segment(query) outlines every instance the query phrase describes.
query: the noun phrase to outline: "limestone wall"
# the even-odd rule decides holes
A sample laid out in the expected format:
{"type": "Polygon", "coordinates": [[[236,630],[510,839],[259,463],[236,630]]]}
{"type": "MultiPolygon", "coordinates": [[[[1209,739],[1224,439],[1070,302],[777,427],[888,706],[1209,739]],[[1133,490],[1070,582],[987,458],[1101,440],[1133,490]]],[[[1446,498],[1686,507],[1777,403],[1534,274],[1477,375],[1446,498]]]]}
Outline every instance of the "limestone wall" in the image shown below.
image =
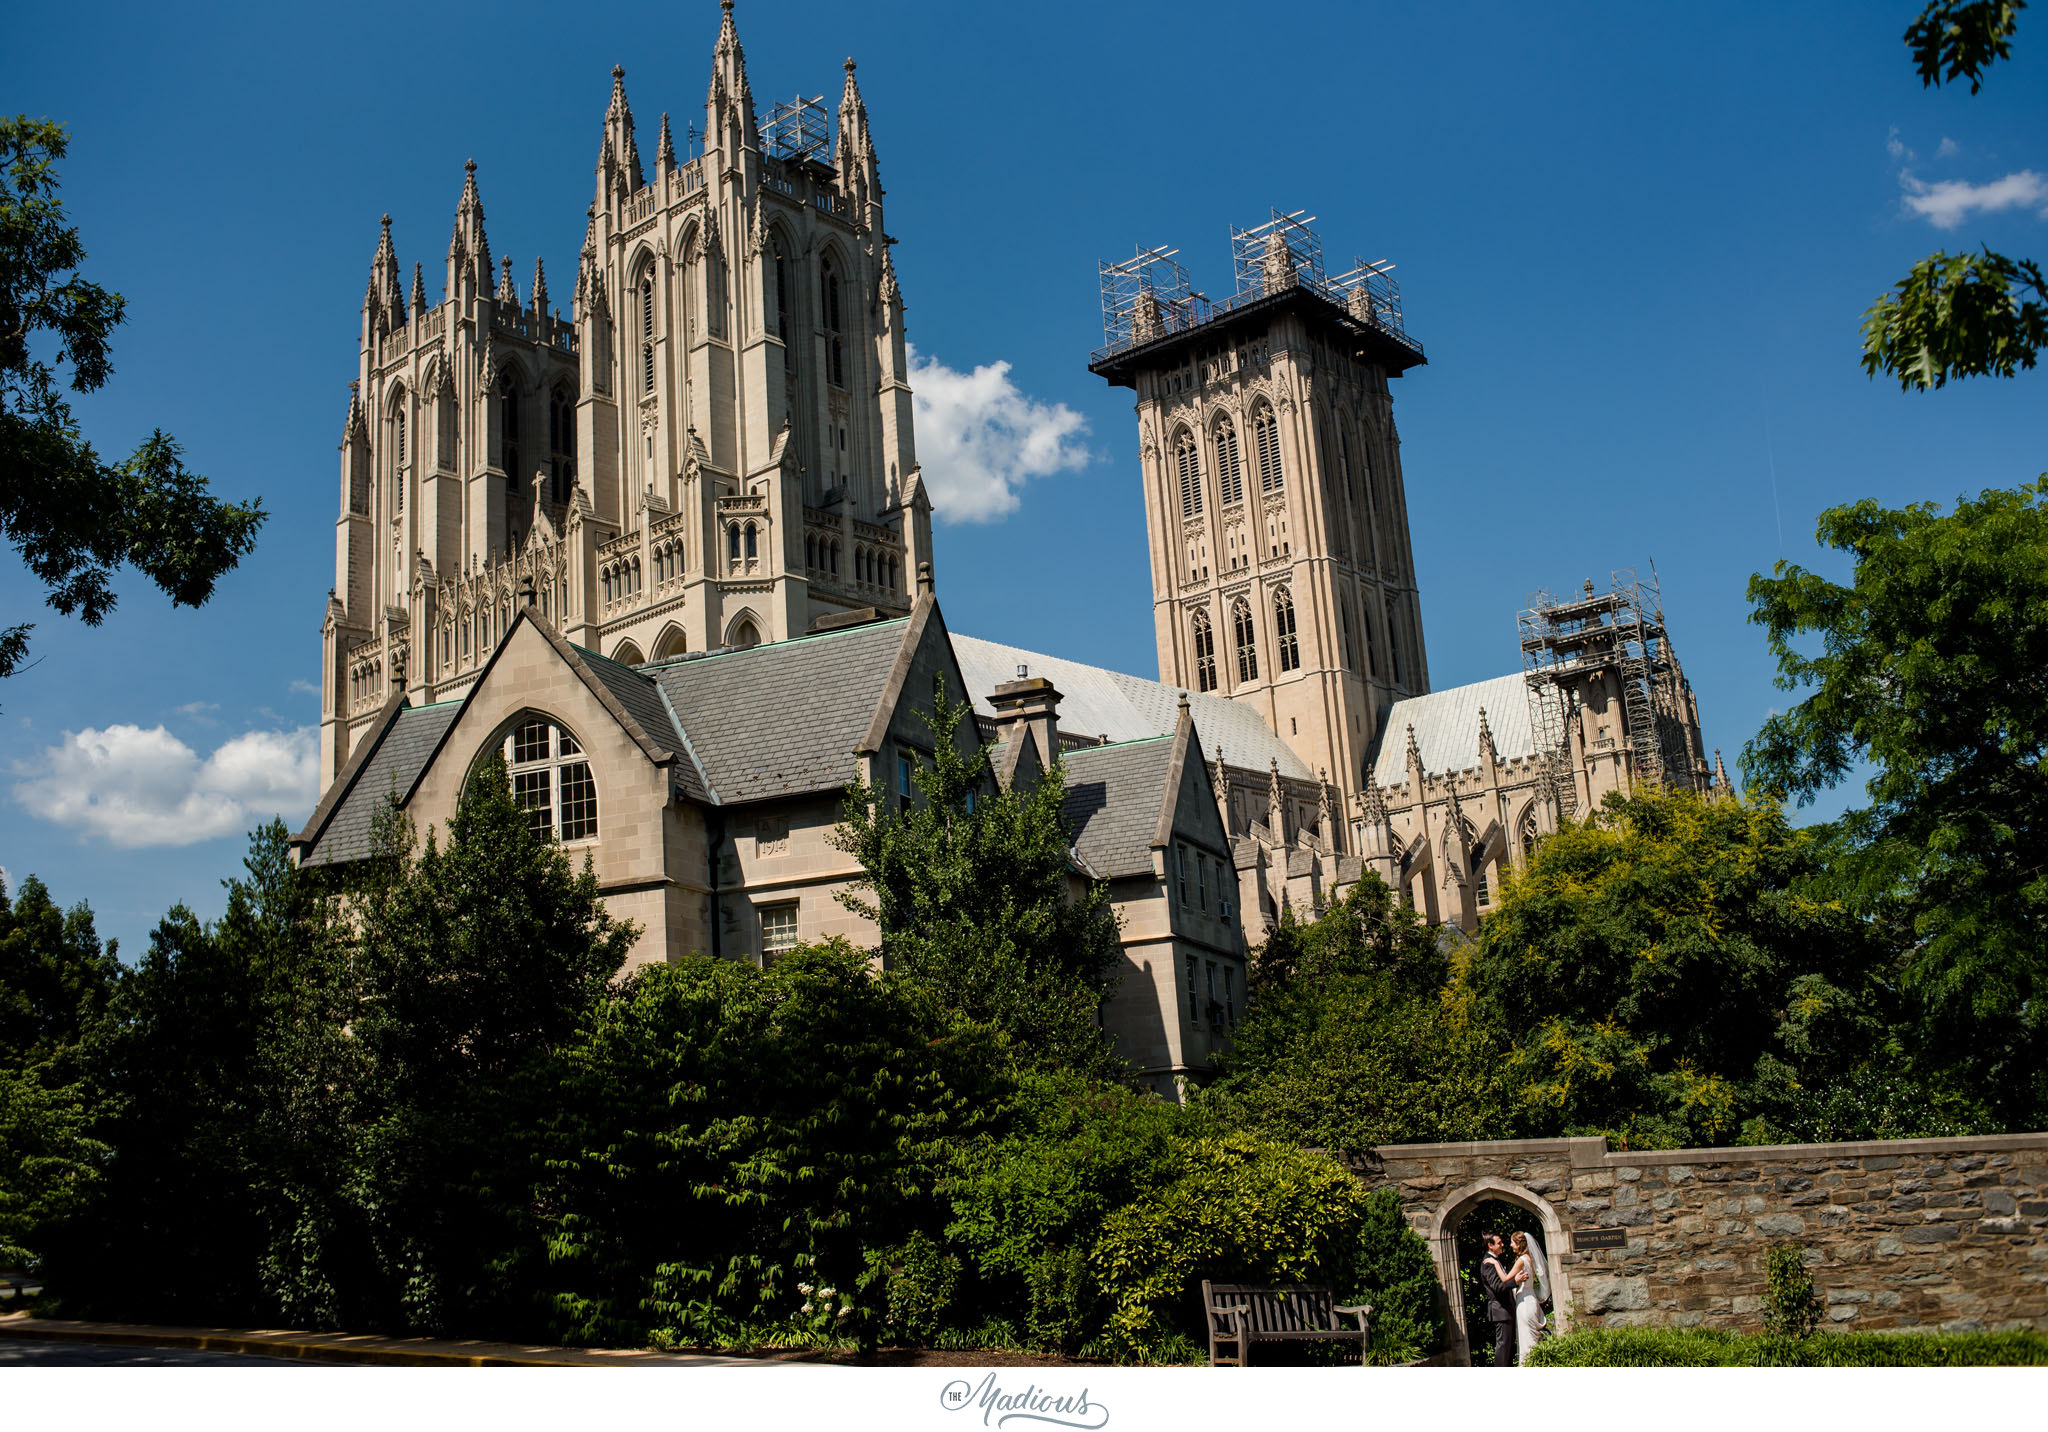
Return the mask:
{"type": "Polygon", "coordinates": [[[1456,1327],[1461,1302],[1449,1294],[1458,1222],[1486,1198],[1521,1204],[1534,1214],[1551,1256],[1559,1312],[1571,1326],[1705,1326],[1754,1331],[1760,1328],[1766,1249],[1785,1241],[1802,1245],[1830,1326],[1839,1329],[2048,1329],[2048,1134],[1628,1153],[1609,1151],[1599,1138],[1381,1147],[1356,1167],[1370,1185],[1397,1188],[1412,1225],[1432,1242],[1456,1327]],[[1620,1247],[1574,1251],[1572,1233],[1623,1239],[1620,1247]]]}

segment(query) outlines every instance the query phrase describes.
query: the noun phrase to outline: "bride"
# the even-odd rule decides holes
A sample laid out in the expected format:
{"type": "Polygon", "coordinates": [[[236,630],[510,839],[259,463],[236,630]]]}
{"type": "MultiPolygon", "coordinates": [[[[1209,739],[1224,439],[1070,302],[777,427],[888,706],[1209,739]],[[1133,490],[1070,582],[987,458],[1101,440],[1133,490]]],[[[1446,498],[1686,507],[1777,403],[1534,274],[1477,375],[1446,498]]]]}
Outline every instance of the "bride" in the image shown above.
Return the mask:
{"type": "Polygon", "coordinates": [[[1541,1243],[1534,1235],[1515,1231],[1509,1240],[1517,1258],[1508,1272],[1508,1281],[1515,1286],[1514,1311],[1517,1330],[1518,1362],[1525,1364],[1544,1331],[1544,1303],[1549,1297],[1547,1263],[1541,1243]]]}

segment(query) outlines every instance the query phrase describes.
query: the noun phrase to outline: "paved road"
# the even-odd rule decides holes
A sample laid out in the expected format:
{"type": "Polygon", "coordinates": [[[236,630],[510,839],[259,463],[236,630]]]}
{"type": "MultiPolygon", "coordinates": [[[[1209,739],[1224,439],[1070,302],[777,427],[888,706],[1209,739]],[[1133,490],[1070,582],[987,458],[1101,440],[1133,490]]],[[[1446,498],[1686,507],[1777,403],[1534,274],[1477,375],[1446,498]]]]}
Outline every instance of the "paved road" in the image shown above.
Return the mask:
{"type": "Polygon", "coordinates": [[[308,1365],[296,1359],[279,1359],[243,1354],[172,1347],[146,1347],[126,1345],[0,1338],[0,1368],[15,1366],[304,1366],[308,1365]]]}

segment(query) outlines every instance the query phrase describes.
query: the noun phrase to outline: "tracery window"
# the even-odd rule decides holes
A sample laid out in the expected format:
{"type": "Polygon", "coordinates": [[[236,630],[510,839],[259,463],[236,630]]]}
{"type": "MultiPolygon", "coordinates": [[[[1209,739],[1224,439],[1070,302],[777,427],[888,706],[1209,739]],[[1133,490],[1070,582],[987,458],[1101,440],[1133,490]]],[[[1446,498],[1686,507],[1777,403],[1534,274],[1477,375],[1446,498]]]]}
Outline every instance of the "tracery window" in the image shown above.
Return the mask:
{"type": "Polygon", "coordinates": [[[1175,440],[1175,463],[1178,476],[1181,510],[1184,519],[1199,515],[1203,509],[1203,497],[1195,439],[1187,430],[1182,429],[1175,440]]]}
{"type": "Polygon", "coordinates": [[[1287,589],[1283,587],[1276,592],[1274,604],[1279,670],[1285,672],[1299,669],[1300,659],[1294,604],[1287,589]]]}
{"type": "Polygon", "coordinates": [[[846,385],[842,315],[841,280],[829,257],[821,264],[822,290],[821,296],[822,304],[821,321],[826,344],[827,378],[831,384],[842,388],[846,385]]]}
{"type": "Polygon", "coordinates": [[[777,333],[784,346],[784,365],[787,370],[795,367],[794,351],[790,345],[789,300],[789,265],[779,243],[774,247],[773,262],[777,333]]]}
{"type": "Polygon", "coordinates": [[[1352,627],[1349,616],[1349,599],[1340,595],[1338,610],[1340,621],[1340,634],[1344,664],[1347,670],[1356,670],[1357,666],[1352,627]]]}
{"type": "Polygon", "coordinates": [[[1262,403],[1253,416],[1254,443],[1259,470],[1261,494],[1271,494],[1283,490],[1284,480],[1276,420],[1270,406],[1262,403]]]}
{"type": "Polygon", "coordinates": [[[598,797],[590,766],[573,735],[563,727],[535,717],[521,722],[506,735],[503,746],[516,802],[526,813],[531,832],[542,841],[558,838],[564,843],[595,839],[598,827],[598,797]]]}
{"type": "Polygon", "coordinates": [[[1243,502],[1244,496],[1243,474],[1240,459],[1238,439],[1233,425],[1227,417],[1219,422],[1214,435],[1214,441],[1221,502],[1226,507],[1243,502]]]}
{"type": "Polygon", "coordinates": [[[1249,601],[1240,596],[1233,606],[1232,619],[1238,683],[1242,684],[1256,680],[1258,676],[1255,625],[1249,601]]]}
{"type": "Polygon", "coordinates": [[[507,476],[509,491],[517,493],[520,483],[520,465],[518,444],[519,430],[519,400],[512,374],[508,372],[500,378],[499,390],[500,445],[503,469],[507,476]]]}
{"type": "Polygon", "coordinates": [[[552,500],[558,503],[565,502],[574,481],[575,409],[571,396],[565,390],[557,389],[551,394],[549,408],[549,435],[552,500]]]}
{"type": "Polygon", "coordinates": [[[652,394],[655,390],[656,369],[654,344],[655,330],[654,288],[651,270],[642,277],[639,289],[641,328],[641,361],[643,393],[652,394]]]}
{"type": "Polygon", "coordinates": [[[1203,610],[1197,610],[1193,617],[1193,643],[1198,690],[1202,692],[1213,691],[1217,685],[1214,635],[1209,614],[1203,610]]]}
{"type": "Polygon", "coordinates": [[[438,416],[438,442],[437,465],[440,470],[453,471],[456,466],[457,422],[457,408],[453,393],[444,391],[437,402],[438,416]]]}
{"type": "Polygon", "coordinates": [[[1518,824],[1518,841],[1525,864],[1532,856],[1537,837],[1537,828],[1534,804],[1522,814],[1518,824]]]}

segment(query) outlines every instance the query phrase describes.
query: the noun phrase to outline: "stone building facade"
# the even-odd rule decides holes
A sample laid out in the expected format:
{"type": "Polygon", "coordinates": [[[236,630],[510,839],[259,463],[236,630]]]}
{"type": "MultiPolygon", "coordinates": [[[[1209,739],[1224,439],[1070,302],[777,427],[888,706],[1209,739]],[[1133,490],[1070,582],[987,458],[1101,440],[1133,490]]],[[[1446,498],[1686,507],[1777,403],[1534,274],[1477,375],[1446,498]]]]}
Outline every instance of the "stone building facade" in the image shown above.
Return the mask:
{"type": "Polygon", "coordinates": [[[1546,1246],[1560,1328],[1642,1326],[1760,1330],[1766,1252],[1776,1244],[1799,1244],[1823,1304],[1825,1325],[1841,1330],[2048,1328],[2048,1133],[1966,1138],[1640,1152],[1610,1151],[1598,1137],[1379,1147],[1353,1165],[1370,1186],[1396,1189],[1412,1227],[1430,1243],[1453,1336],[1444,1360],[1463,1366],[1471,1347],[1457,1277],[1459,1224],[1484,1200],[1522,1206],[1546,1246]]]}
{"type": "Polygon", "coordinates": [[[847,61],[833,148],[823,148],[824,113],[807,107],[762,130],[729,2],[714,47],[700,153],[679,155],[665,114],[650,169],[643,162],[621,69],[615,69],[567,320],[554,307],[538,260],[523,298],[508,255],[494,269],[474,160],[457,203],[441,302],[429,306],[422,265],[414,264],[409,294],[387,215],[362,308],[358,368],[343,432],[335,582],[323,623],[322,776],[331,781],[390,696],[405,689],[419,705],[455,698],[474,679],[517,613],[521,584],[533,584],[540,614],[576,645],[629,663],[800,635],[818,618],[861,607],[906,614],[919,570],[931,561],[930,514],[914,450],[900,289],[888,247],[878,161],[852,62],[847,61]]]}

